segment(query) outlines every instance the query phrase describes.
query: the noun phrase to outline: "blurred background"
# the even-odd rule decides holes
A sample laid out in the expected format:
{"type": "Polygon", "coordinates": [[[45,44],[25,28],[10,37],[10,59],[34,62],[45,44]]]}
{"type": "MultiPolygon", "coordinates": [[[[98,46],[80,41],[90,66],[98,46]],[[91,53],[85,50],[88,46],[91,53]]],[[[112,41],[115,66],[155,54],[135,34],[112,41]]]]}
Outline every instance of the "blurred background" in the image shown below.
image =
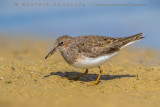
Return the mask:
{"type": "Polygon", "coordinates": [[[158,0],[98,0],[92,0],[92,2],[89,0],[0,0],[0,35],[2,36],[17,37],[28,36],[42,38],[53,37],[58,37],[66,34],[71,36],[92,35],[99,35],[104,36],[119,37],[130,36],[139,33],[144,33],[145,39],[138,44],[153,48],[159,49],[160,41],[159,43],[160,35],[159,37],[160,20],[159,22],[160,16],[159,12],[160,8],[160,1],[158,0]]]}
{"type": "Polygon", "coordinates": [[[159,33],[160,23],[160,0],[0,0],[0,107],[27,107],[47,107],[48,104],[52,107],[76,107],[83,107],[87,106],[95,107],[99,106],[104,107],[121,107],[119,106],[128,107],[129,104],[132,107],[160,107],[159,101],[160,97],[160,37],[159,33]],[[115,37],[122,37],[134,35],[138,33],[143,33],[144,39],[119,52],[120,53],[102,66],[104,72],[98,85],[91,87],[87,85],[94,81],[95,81],[99,73],[97,68],[89,69],[89,74],[76,81],[70,81],[64,77],[74,77],[85,71],[82,69],[74,68],[66,63],[59,53],[55,53],[53,56],[46,60],[44,58],[53,47],[54,43],[53,41],[58,37],[66,34],[74,37],[84,35],[95,35],[115,37]]]}

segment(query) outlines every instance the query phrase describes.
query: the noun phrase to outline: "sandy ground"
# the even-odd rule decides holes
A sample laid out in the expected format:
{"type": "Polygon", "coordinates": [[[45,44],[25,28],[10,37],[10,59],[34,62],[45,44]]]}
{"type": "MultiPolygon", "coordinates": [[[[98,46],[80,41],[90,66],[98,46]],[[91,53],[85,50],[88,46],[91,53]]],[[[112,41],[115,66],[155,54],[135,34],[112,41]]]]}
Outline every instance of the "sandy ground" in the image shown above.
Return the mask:
{"type": "Polygon", "coordinates": [[[76,81],[71,81],[66,79],[66,76],[73,77],[85,71],[81,69],[74,68],[67,64],[58,52],[46,60],[43,59],[49,51],[53,46],[52,40],[43,39],[39,40],[26,38],[16,40],[16,38],[11,39],[2,37],[0,39],[0,107],[14,107],[21,106],[26,107],[37,106],[41,107],[46,106],[59,107],[63,106],[67,107],[82,106],[89,106],[114,107],[118,106],[127,107],[160,107],[160,59],[160,52],[152,49],[143,48],[143,47],[136,49],[129,47],[124,49],[116,56],[102,66],[104,72],[99,84],[95,86],[88,86],[91,81],[95,81],[99,73],[98,68],[89,69],[89,74],[83,77],[76,81]]]}

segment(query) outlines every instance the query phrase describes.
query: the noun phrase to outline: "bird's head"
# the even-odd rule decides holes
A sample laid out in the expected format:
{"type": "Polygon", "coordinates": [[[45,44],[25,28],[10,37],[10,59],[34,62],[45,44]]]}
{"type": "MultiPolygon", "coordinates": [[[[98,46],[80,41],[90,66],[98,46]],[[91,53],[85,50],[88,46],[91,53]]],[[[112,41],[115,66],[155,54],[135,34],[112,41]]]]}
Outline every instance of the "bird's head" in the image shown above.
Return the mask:
{"type": "Polygon", "coordinates": [[[64,51],[62,50],[66,49],[73,39],[73,38],[67,35],[63,35],[65,36],[62,36],[56,39],[54,46],[54,47],[48,54],[45,58],[46,59],[53,54],[54,54],[55,51],[64,51]]]}

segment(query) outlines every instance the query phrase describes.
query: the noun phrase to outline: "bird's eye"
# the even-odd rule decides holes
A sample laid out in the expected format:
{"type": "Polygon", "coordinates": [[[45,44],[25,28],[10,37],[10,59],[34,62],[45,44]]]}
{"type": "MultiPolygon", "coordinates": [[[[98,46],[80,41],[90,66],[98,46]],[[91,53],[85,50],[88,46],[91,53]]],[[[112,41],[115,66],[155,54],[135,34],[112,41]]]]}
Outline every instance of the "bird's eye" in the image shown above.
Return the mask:
{"type": "Polygon", "coordinates": [[[60,45],[64,44],[62,43],[64,42],[60,42],[60,45]]]}

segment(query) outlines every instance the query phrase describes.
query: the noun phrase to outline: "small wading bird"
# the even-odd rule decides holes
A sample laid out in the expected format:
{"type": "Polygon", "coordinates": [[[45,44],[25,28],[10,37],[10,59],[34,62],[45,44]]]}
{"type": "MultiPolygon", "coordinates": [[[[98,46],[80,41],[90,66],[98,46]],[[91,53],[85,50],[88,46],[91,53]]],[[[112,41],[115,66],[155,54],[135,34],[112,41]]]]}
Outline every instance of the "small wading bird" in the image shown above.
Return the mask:
{"type": "Polygon", "coordinates": [[[76,80],[88,73],[88,69],[91,68],[98,67],[100,71],[100,73],[96,81],[91,84],[92,85],[97,85],[101,76],[103,71],[101,67],[100,66],[113,56],[117,54],[122,48],[127,46],[135,42],[140,40],[145,37],[140,36],[143,34],[141,33],[137,34],[132,36],[120,38],[117,38],[102,36],[91,35],[85,36],[71,37],[67,35],[62,36],[56,39],[55,45],[54,47],[48,54],[45,58],[46,59],[53,54],[56,50],[59,51],[67,63],[72,66],[77,68],[86,69],[86,71],[78,76],[71,79],[76,80]]]}

